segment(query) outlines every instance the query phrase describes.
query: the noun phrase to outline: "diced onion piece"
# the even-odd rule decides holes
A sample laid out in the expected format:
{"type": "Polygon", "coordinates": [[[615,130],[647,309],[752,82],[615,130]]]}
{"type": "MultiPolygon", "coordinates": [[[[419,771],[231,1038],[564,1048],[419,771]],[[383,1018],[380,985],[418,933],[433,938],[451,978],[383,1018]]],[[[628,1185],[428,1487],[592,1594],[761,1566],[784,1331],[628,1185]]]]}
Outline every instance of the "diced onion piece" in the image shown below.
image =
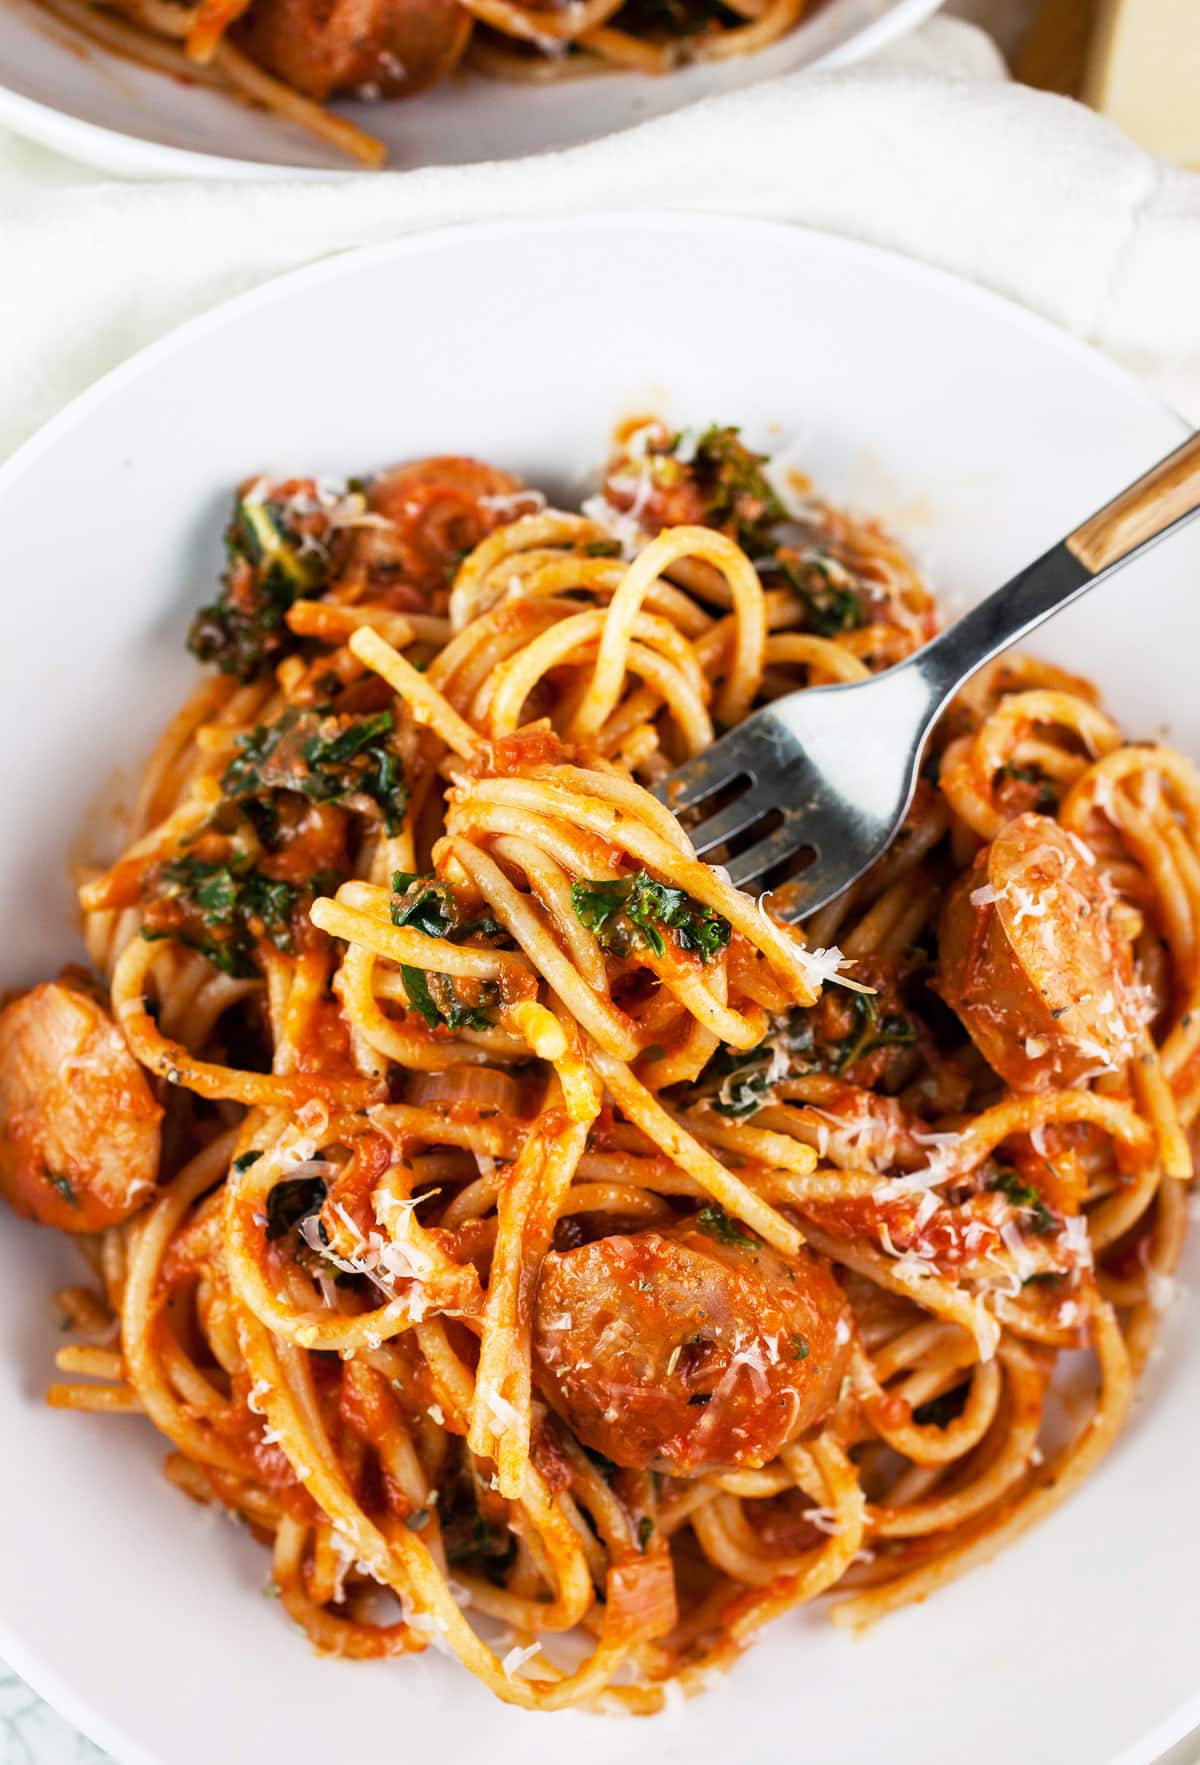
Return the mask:
{"type": "Polygon", "coordinates": [[[520,1092],[516,1081],[508,1074],[488,1066],[453,1066],[441,1072],[411,1074],[407,1089],[407,1102],[416,1107],[464,1104],[510,1116],[518,1113],[520,1092]]]}
{"type": "Polygon", "coordinates": [[[678,1620],[673,1566],[669,1551],[656,1551],[641,1558],[630,1559],[611,1568],[607,1574],[605,1632],[613,1640],[645,1640],[664,1635],[674,1628],[678,1620]]]}

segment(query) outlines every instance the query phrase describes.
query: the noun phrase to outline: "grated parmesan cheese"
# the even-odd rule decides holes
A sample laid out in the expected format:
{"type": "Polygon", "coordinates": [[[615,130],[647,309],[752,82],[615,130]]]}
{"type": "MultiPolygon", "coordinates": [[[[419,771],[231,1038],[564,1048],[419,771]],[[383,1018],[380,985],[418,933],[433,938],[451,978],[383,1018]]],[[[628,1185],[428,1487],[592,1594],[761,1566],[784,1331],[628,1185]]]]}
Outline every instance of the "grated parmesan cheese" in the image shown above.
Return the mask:
{"type": "Polygon", "coordinates": [[[940,1204],[936,1194],[931,1187],[923,1192],[914,1217],[914,1225],[920,1232],[929,1221],[939,1210],[940,1204]]]}
{"type": "Polygon", "coordinates": [[[513,1646],[502,1659],[500,1665],[507,1679],[514,1679],[525,1663],[540,1652],[540,1643],[535,1642],[525,1647],[513,1646]]]}
{"type": "Polygon", "coordinates": [[[498,515],[502,521],[514,520],[521,516],[539,513],[547,507],[547,499],[540,490],[530,488],[511,493],[487,495],[477,498],[480,507],[498,515]]]}
{"type": "Polygon", "coordinates": [[[489,1382],[483,1381],[477,1387],[476,1395],[480,1399],[498,1431],[504,1431],[511,1428],[519,1428],[521,1424],[520,1413],[489,1382]]]}
{"type": "MultiPolygon", "coordinates": [[[[841,980],[841,972],[848,960],[837,946],[813,949],[801,946],[796,952],[809,984],[817,989],[828,983],[841,980]]],[[[759,906],[762,911],[763,896],[759,896],[759,906]]]]}
{"type": "Polygon", "coordinates": [[[826,1507],[813,1506],[804,1510],[801,1517],[821,1532],[829,1536],[841,1535],[843,1528],[835,1513],[826,1507]]]}
{"type": "Polygon", "coordinates": [[[1149,1302],[1153,1310],[1161,1315],[1173,1304],[1177,1296],[1177,1284],[1174,1278],[1156,1270],[1150,1270],[1147,1279],[1147,1291],[1149,1302]]]}
{"type": "Polygon", "coordinates": [[[1015,1297],[1019,1292],[1024,1279],[1036,1267],[1036,1260],[1032,1255],[1015,1221],[1010,1218],[1003,1221],[999,1227],[999,1234],[1001,1241],[1013,1259],[1015,1288],[1010,1296],[1015,1297]]]}

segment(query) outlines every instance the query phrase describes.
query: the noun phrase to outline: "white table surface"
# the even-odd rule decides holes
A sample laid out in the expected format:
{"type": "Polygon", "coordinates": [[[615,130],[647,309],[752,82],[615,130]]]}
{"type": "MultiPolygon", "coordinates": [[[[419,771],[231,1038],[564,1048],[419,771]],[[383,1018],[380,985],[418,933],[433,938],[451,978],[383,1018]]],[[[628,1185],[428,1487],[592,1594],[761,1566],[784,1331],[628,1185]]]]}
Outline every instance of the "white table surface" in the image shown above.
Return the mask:
{"type": "MultiPolygon", "coordinates": [[[[0,1661],[0,1765],[101,1765],[107,1756],[62,1720],[0,1661]]],[[[1007,54],[1013,52],[1038,0],[949,0],[947,12],[987,27],[1007,54]]],[[[1163,1758],[1158,1765],[1200,1765],[1200,1737],[1192,1737],[1163,1758]]]]}

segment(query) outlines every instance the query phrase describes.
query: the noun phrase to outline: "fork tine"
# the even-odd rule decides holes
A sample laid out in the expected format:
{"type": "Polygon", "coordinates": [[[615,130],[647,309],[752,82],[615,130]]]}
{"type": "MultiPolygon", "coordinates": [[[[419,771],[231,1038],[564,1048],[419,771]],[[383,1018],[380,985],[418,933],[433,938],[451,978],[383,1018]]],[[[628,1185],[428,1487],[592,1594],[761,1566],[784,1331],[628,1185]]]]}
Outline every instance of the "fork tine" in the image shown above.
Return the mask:
{"type": "Polygon", "coordinates": [[[806,830],[803,818],[790,816],[771,833],[730,860],[727,866],[733,886],[743,889],[774,866],[807,847],[813,847],[817,858],[821,854],[813,832],[806,830]]]}
{"type": "Polygon", "coordinates": [[[789,922],[805,921],[844,891],[853,879],[840,870],[837,859],[819,855],[803,872],[789,881],[778,900],[772,899],[772,911],[789,922]]]}
{"type": "Polygon", "coordinates": [[[777,790],[756,785],[691,831],[691,837],[698,855],[703,855],[736,836],[763,816],[773,807],[778,794],[777,790]]]}
{"type": "Polygon", "coordinates": [[[736,745],[718,742],[705,753],[684,764],[655,787],[654,794],[675,813],[689,808],[726,787],[748,773],[746,759],[736,749],[736,745]]]}
{"type": "Polygon", "coordinates": [[[689,808],[730,785],[743,776],[754,782],[763,768],[775,759],[779,737],[759,723],[762,713],[757,713],[741,725],[724,735],[703,753],[684,763],[654,788],[654,794],[674,812],[689,808]]]}

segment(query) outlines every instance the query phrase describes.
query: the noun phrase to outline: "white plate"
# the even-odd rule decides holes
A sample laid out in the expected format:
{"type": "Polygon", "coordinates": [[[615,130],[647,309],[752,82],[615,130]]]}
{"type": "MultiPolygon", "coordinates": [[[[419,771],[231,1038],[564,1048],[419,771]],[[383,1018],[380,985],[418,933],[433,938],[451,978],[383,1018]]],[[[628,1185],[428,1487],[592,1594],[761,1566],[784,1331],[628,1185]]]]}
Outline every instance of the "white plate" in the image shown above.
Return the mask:
{"type": "MultiPolygon", "coordinates": [[[[352,163],[292,124],[110,54],[89,43],[28,0],[0,0],[0,123],[61,152],[120,175],[240,177],[298,169],[354,171],[352,163]]],[[[835,65],[865,56],[930,16],[943,0],[827,0],[795,33],[759,55],[682,70],[667,79],[616,73],[539,89],[510,85],[470,75],[458,76],[412,101],[374,104],[340,100],[334,108],[386,142],[393,169],[505,159],[571,146],[616,132],[715,93],[734,90],[807,65],[835,65]]]]}
{"type": "MultiPolygon", "coordinates": [[[[193,673],[181,645],[189,609],[211,590],[230,485],[257,470],[348,472],[425,452],[472,450],[570,495],[600,459],[614,418],[652,404],[678,422],[742,421],[754,441],[794,439],[818,484],[882,514],[912,545],[951,604],[990,588],[1180,439],[1181,422],[1089,351],[997,299],[898,258],[801,231],[702,218],[615,218],[455,231],[332,261],[244,298],[150,349],[71,407],[0,473],[6,594],[0,697],[6,833],[0,848],[4,983],[36,978],[75,950],[65,869],[90,803],[133,768],[193,673]]],[[[1152,1758],[1200,1716],[1200,1529],[1193,1523],[1200,1389],[1195,1296],[1180,1296],[1130,1431],[1097,1476],[1051,1521],[998,1560],[856,1641],[834,1631],[819,1612],[787,1619],[705,1700],[651,1722],[533,1717],[497,1706],[459,1667],[436,1656],[373,1666],[317,1660],[261,1590],[268,1559],[243,1533],[191,1505],[159,1476],[163,1445],[141,1421],[48,1412],[39,1402],[57,1342],[49,1289],[73,1263],[56,1239],[3,1217],[0,1232],[0,1650],[72,1718],[126,1760],[164,1765],[393,1765],[397,1757],[488,1758],[491,1765],[642,1765],[776,1765],[797,1756],[827,1765],[1132,1765],[1152,1758]]],[[[1100,680],[1132,735],[1161,731],[1200,755],[1198,533],[1170,542],[1058,620],[1045,650],[1100,680]]]]}

